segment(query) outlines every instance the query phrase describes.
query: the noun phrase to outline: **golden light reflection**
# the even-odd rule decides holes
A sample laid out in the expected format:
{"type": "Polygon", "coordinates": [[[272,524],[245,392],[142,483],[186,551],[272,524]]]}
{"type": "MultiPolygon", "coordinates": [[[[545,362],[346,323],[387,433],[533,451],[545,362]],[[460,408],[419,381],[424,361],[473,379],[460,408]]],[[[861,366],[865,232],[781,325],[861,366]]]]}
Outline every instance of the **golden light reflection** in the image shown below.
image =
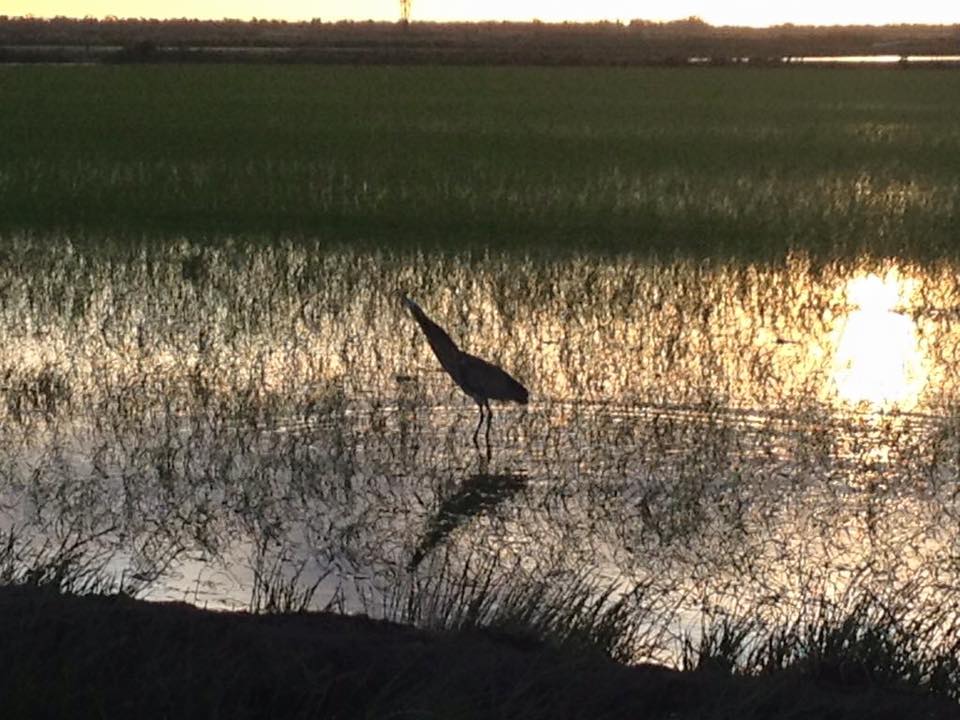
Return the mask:
{"type": "Polygon", "coordinates": [[[897,311],[909,294],[909,283],[893,269],[883,277],[873,274],[852,278],[846,285],[846,301],[856,308],[838,325],[833,377],[839,396],[850,403],[867,403],[878,409],[900,408],[909,409],[916,405],[927,378],[926,364],[920,345],[914,320],[897,311]]]}

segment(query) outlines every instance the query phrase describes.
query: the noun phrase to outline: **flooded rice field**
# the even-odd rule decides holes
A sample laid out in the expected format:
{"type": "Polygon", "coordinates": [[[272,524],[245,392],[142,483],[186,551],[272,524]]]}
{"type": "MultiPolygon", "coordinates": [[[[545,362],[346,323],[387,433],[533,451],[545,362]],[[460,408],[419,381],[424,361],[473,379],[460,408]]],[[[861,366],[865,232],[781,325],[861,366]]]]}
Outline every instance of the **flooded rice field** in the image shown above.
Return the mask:
{"type": "Polygon", "coordinates": [[[566,256],[548,260],[509,255],[351,253],[289,244],[198,245],[185,242],[123,254],[98,254],[8,237],[0,253],[0,527],[5,539],[0,573],[54,576],[86,567],[148,598],[254,609],[333,608],[414,621],[436,620],[456,610],[479,613],[522,585],[548,598],[586,584],[608,599],[626,598],[651,619],[635,651],[641,657],[674,658],[678,641],[706,616],[730,611],[773,623],[802,612],[805,598],[836,600],[864,591],[917,610],[950,604],[960,584],[960,389],[956,357],[960,327],[960,276],[952,263],[812,262],[800,254],[770,264],[566,256]],[[467,351],[504,367],[531,391],[528,405],[495,404],[489,443],[472,444],[478,408],[444,372],[399,295],[408,294],[467,351]]]}

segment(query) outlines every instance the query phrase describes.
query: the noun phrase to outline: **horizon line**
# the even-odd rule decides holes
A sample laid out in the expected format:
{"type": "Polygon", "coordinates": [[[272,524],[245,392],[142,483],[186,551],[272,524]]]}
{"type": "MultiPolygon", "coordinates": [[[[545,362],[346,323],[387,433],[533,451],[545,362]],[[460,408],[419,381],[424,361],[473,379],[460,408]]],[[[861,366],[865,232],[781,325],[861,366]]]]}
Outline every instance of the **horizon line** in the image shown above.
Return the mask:
{"type": "MultiPolygon", "coordinates": [[[[797,29],[864,28],[960,28],[960,21],[945,23],[926,22],[854,23],[833,23],[811,24],[789,22],[761,25],[729,24],[715,24],[698,16],[688,16],[682,18],[655,20],[643,18],[602,18],[590,20],[544,20],[535,17],[527,20],[506,19],[456,20],[411,19],[406,24],[411,25],[523,25],[559,26],[581,25],[585,26],[608,25],[619,26],[627,28],[634,24],[660,26],[686,24],[717,29],[753,29],[757,30],[785,28],[797,29]]],[[[384,24],[399,25],[404,24],[402,19],[376,18],[341,18],[326,20],[321,17],[303,18],[276,18],[253,16],[248,18],[234,17],[159,17],[106,15],[98,16],[42,15],[28,13],[20,15],[0,14],[0,21],[31,21],[120,22],[225,22],[251,24],[258,23],[278,23],[294,25],[384,24]]]]}

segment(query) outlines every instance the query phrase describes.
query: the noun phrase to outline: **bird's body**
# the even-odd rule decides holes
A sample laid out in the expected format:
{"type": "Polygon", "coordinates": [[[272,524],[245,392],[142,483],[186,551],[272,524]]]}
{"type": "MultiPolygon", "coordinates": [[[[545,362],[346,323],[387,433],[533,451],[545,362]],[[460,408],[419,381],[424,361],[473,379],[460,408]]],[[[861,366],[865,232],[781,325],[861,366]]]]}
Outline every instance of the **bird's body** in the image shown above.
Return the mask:
{"type": "Polygon", "coordinates": [[[484,409],[487,409],[487,439],[489,448],[489,436],[492,411],[489,404],[490,400],[511,401],[526,405],[529,395],[527,389],[505,371],[493,364],[461,350],[445,331],[425,314],[417,303],[404,296],[402,301],[411,312],[427,339],[435,355],[444,369],[463,391],[477,403],[480,409],[480,419],[473,437],[475,445],[484,417],[484,409]]]}

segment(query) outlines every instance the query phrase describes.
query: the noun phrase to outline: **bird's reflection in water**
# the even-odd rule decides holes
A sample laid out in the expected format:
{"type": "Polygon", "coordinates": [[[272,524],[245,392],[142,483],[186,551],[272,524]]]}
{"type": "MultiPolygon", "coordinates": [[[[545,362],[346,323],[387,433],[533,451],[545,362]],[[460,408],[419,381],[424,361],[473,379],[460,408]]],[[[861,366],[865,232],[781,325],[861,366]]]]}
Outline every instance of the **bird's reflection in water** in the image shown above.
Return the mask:
{"type": "Polygon", "coordinates": [[[486,471],[486,463],[481,463],[480,471],[465,478],[449,496],[442,500],[436,512],[426,523],[424,533],[416,547],[408,566],[412,570],[417,568],[425,556],[444,541],[457,528],[467,523],[474,518],[493,511],[525,487],[528,479],[526,473],[490,473],[486,471]]]}

